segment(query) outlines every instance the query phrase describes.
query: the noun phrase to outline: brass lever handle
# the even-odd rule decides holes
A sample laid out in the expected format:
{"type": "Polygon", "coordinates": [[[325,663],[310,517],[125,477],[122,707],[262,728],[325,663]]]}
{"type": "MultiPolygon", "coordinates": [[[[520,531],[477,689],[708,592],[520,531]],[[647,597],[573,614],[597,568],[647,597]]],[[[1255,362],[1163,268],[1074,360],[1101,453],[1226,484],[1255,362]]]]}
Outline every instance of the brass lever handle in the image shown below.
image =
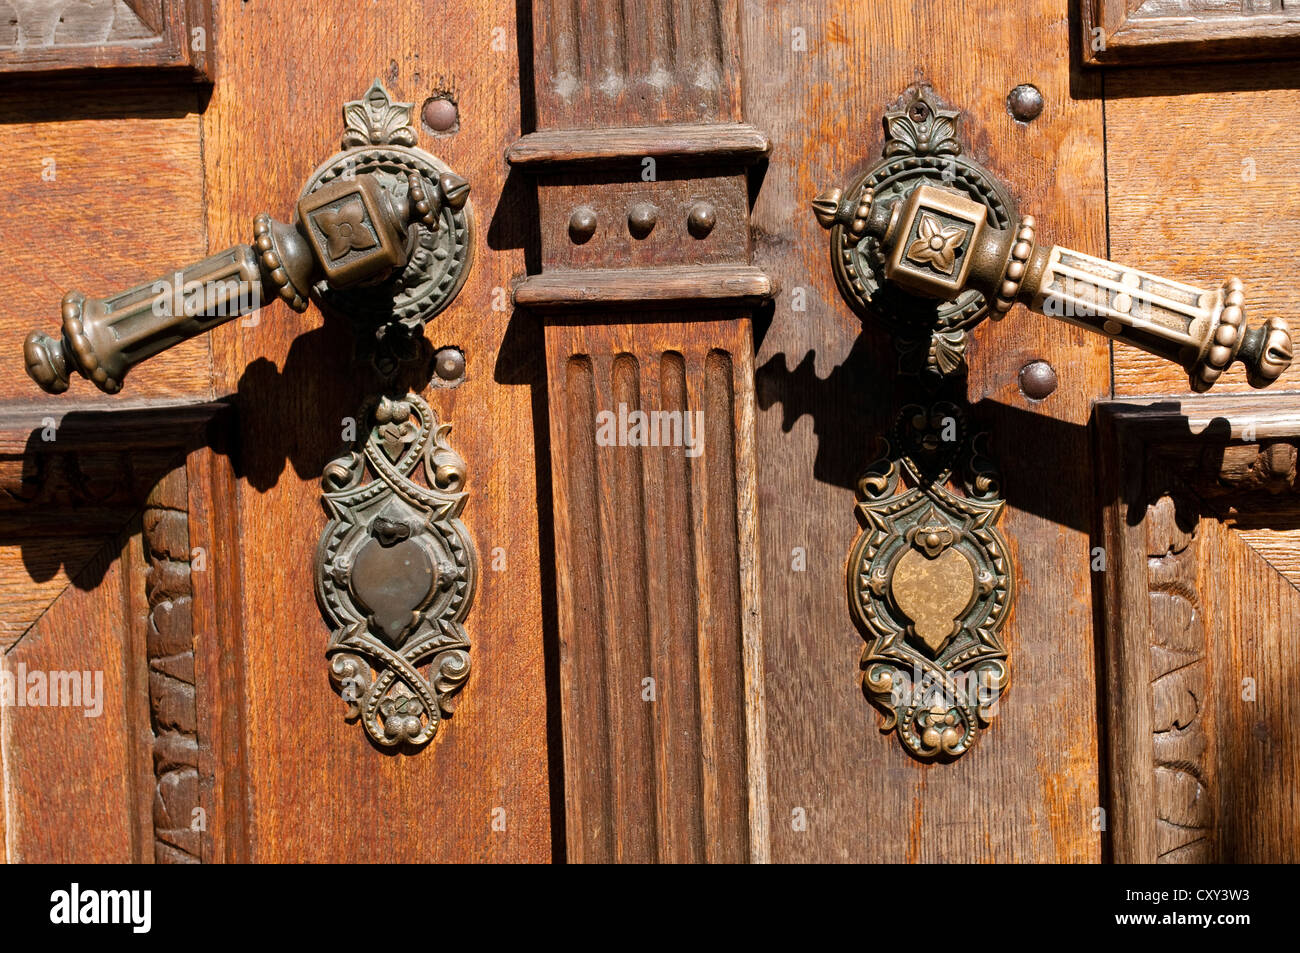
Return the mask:
{"type": "Polygon", "coordinates": [[[1250,385],[1263,388],[1278,378],[1292,363],[1292,341],[1287,322],[1277,317],[1253,324],[1246,323],[1243,284],[1231,277],[1216,291],[1203,290],[1057,246],[1046,247],[1037,243],[1035,219],[1027,215],[1001,228],[989,225],[987,207],[952,189],[925,183],[904,196],[875,197],[870,188],[845,202],[839,188],[823,193],[814,201],[814,211],[824,228],[840,227],[856,238],[872,237],[879,241],[885,280],[911,294],[948,301],[971,289],[983,294],[994,317],[1000,317],[1018,300],[1041,313],[1121,340],[1183,366],[1195,391],[1207,391],[1234,360],[1245,364],[1250,385]]]}
{"type": "Polygon", "coordinates": [[[72,290],[62,300],[62,335],[57,338],[35,330],[25,340],[24,353],[29,376],[48,393],[66,392],[73,369],[107,393],[118,392],[129,368],[173,346],[259,308],[277,296],[299,313],[306,310],[313,286],[321,280],[334,291],[381,282],[406,268],[418,246],[416,224],[436,233],[444,208],[459,213],[468,198],[469,183],[452,172],[441,172],[432,183],[419,171],[407,172],[404,193],[391,192],[376,173],[365,172],[328,181],[299,198],[294,225],[278,222],[264,212],[255,218],[253,244],[241,244],[134,289],[99,299],[72,290]]]}

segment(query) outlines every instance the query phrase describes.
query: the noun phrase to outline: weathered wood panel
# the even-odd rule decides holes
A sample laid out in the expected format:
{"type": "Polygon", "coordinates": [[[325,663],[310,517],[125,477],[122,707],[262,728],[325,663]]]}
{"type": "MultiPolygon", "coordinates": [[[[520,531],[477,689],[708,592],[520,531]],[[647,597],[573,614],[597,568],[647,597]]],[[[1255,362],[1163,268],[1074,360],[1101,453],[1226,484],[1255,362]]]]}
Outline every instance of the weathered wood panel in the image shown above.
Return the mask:
{"type": "Polygon", "coordinates": [[[581,861],[741,862],[763,857],[762,736],[752,439],[752,367],[748,324],[737,321],[669,321],[651,313],[638,325],[596,322],[548,328],[547,345],[554,475],[559,609],[570,860],[581,861]],[[648,414],[649,423],[636,424],[636,413],[648,414]]]}
{"type": "Polygon", "coordinates": [[[539,130],[511,146],[509,161],[538,175],[538,267],[515,286],[515,302],[545,322],[555,528],[568,858],[583,861],[738,861],[766,859],[768,846],[754,492],[752,350],[749,310],[772,294],[768,276],[749,266],[747,166],[767,154],[767,136],[741,122],[738,5],[732,0],[572,4],[558,0],[534,5],[534,93],[539,130]],[[671,446],[614,445],[601,438],[598,416],[635,409],[693,419],[709,446],[697,457],[677,441],[671,446]]]}
{"type": "Polygon", "coordinates": [[[1078,0],[1081,18],[1081,57],[1087,65],[1139,65],[1202,60],[1245,60],[1296,54],[1300,49],[1300,13],[1284,0],[1078,0]]]}
{"type": "MultiPolygon", "coordinates": [[[[30,623],[11,618],[2,662],[11,683],[0,700],[4,781],[10,811],[8,858],[24,860],[186,862],[225,856],[229,840],[243,827],[242,777],[237,745],[238,713],[214,720],[215,696],[238,683],[237,673],[198,664],[218,646],[238,647],[241,633],[214,597],[207,559],[225,524],[213,522],[213,481],[202,474],[229,472],[211,447],[222,447],[222,407],[211,404],[146,411],[75,413],[55,417],[56,440],[32,442],[42,431],[40,411],[8,412],[0,425],[0,455],[22,450],[28,478],[5,486],[6,504],[0,511],[0,549],[22,557],[6,562],[0,586],[20,592],[48,557],[50,540],[77,544],[87,557],[63,566],[53,580],[61,583],[30,623]],[[187,456],[199,479],[187,480],[187,456]],[[214,791],[226,799],[215,809],[214,791]]],[[[237,580],[223,579],[220,595],[237,603],[237,580]]]]}
{"type": "Polygon", "coordinates": [[[1110,401],[1098,407],[1099,498],[1106,563],[1103,614],[1113,854],[1116,861],[1177,863],[1295,861],[1297,836],[1296,784],[1300,777],[1300,748],[1289,739],[1300,598],[1293,585],[1264,560],[1232,524],[1244,516],[1253,524],[1293,526],[1300,514],[1292,493],[1241,479],[1241,457],[1293,443],[1300,428],[1300,406],[1292,395],[1277,395],[1264,404],[1257,396],[1213,396],[1147,406],[1135,401],[1110,401]]]}
{"type": "Polygon", "coordinates": [[[94,70],[99,77],[120,71],[164,71],[201,81],[212,81],[216,57],[212,44],[211,19],[212,0],[0,0],[0,74],[63,73],[94,70]]]}

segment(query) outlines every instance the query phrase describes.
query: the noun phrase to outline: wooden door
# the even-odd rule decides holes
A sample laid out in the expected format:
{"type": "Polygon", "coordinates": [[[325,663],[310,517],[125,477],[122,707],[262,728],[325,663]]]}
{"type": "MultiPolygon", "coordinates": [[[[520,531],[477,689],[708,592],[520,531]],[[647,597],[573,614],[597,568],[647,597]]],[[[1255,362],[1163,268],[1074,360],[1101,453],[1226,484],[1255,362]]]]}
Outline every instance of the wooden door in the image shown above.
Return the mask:
{"type": "Polygon", "coordinates": [[[1295,311],[1275,250],[1294,245],[1290,63],[1243,62],[1248,54],[1290,55],[1293,14],[1223,16],[1195,1],[1175,28],[1157,5],[1045,0],[830,5],[806,0],[401,3],[92,0],[63,10],[15,1],[11,38],[0,31],[1,232],[10,248],[0,350],[2,670],[15,694],[0,696],[1,844],[10,861],[1169,861],[1295,860],[1300,749],[1289,731],[1297,623],[1297,372],[1259,393],[1231,371],[1208,397],[1189,397],[1186,374],[1140,351],[1018,307],[968,335],[964,395],[998,465],[1014,601],[1003,629],[1012,686],[975,746],[947,764],[909,757],[861,689],[863,638],[846,604],[846,558],[858,532],[856,488],[902,401],[895,345],[882,323],[861,320],[840,296],[811,201],[881,155],[883,113],[920,83],[955,110],[966,153],[1000,180],[1049,241],[1207,288],[1237,273],[1257,315],[1295,311]],[[143,363],[112,398],[79,379],[62,397],[43,397],[23,373],[22,336],[54,318],[66,288],[102,295],[250,238],[258,211],[287,215],[312,169],[338,149],[341,109],[378,79],[413,110],[418,143],[470,180],[477,225],[473,268],[459,296],[426,327],[427,356],[415,383],[469,469],[464,520],[481,563],[468,629],[472,670],[455,711],[425,748],[393,752],[368,743],[330,683],[312,561],[322,528],[321,477],[374,385],[354,361],[349,322],[276,303],[143,363]],[[1034,116],[1008,98],[1027,83],[1042,96],[1034,116]],[[434,354],[461,352],[465,369],[438,375],[434,354]]]}
{"type": "Polygon", "coordinates": [[[4,669],[10,676],[89,671],[103,682],[97,717],[71,705],[3,708],[4,850],[8,860],[179,861],[547,861],[553,856],[550,733],[559,734],[543,638],[542,566],[538,516],[537,394],[544,384],[539,331],[503,311],[510,277],[523,271],[530,227],[501,155],[521,131],[515,4],[479,3],[458,12],[441,2],[249,4],[113,1],[14,5],[0,97],[5,178],[0,234],[22,248],[4,278],[3,509],[4,669]],[[313,558],[326,517],[320,502],[322,470],[346,442],[345,428],[369,394],[347,321],[297,314],[280,302],[164,353],[131,373],[120,395],[107,397],[81,378],[60,398],[41,395],[24,373],[21,341],[30,328],[56,326],[60,295],[69,288],[106,295],[253,237],[253,216],[263,210],[287,219],[311,170],[339,149],[344,102],[361,99],[377,76],[397,101],[414,103],[418,143],[469,179],[479,226],[472,277],[426,335],[431,349],[458,348],[465,371],[450,384],[425,367],[423,392],[468,468],[466,522],[483,567],[468,628],[473,687],[429,748],[396,754],[368,743],[329,681],[326,626],[314,597],[313,558]],[[202,70],[179,55],[140,62],[159,36],[179,35],[186,54],[200,30],[211,62],[202,70]],[[420,118],[430,99],[452,114],[435,129],[420,118]],[[34,21],[62,5],[58,27],[34,21]],[[97,41],[94,57],[76,42],[97,41]]]}
{"type": "Polygon", "coordinates": [[[1252,314],[1290,316],[1296,302],[1269,248],[1290,241],[1296,192],[1283,170],[1297,140],[1286,121],[1292,65],[1240,61],[1243,53],[1286,50],[1294,13],[1224,16],[1213,4],[1022,2],[743,5],[746,116],[776,144],[751,215],[755,262],[782,287],[755,359],[772,859],[782,861],[1192,861],[1295,860],[1297,745],[1286,729],[1294,695],[1286,687],[1295,644],[1294,504],[1295,369],[1267,392],[1252,391],[1239,373],[1226,376],[1210,397],[1189,396],[1186,372],[1130,347],[1015,308],[1004,321],[980,324],[968,344],[967,396],[999,467],[1016,592],[1004,635],[1013,674],[997,718],[973,749],[952,763],[919,763],[907,756],[854,684],[862,641],[845,611],[844,559],[855,536],[854,487],[897,409],[896,359],[887,333],[848,310],[830,274],[824,234],[806,212],[810,197],[877,159],[884,139],[880,116],[911,83],[926,82],[955,109],[971,154],[1006,185],[1051,241],[1211,289],[1232,273],[1245,280],[1252,314]],[[1019,115],[1013,92],[1024,83],[1041,92],[1042,113],[1019,115]],[[1022,371],[1052,367],[1050,385],[1034,388],[1022,371]],[[1226,62],[1168,69],[1167,60],[1213,58],[1226,62]],[[1277,38],[1267,49],[1242,39],[1264,32],[1277,38]],[[1185,19],[1160,21],[1175,6],[1185,19]]]}

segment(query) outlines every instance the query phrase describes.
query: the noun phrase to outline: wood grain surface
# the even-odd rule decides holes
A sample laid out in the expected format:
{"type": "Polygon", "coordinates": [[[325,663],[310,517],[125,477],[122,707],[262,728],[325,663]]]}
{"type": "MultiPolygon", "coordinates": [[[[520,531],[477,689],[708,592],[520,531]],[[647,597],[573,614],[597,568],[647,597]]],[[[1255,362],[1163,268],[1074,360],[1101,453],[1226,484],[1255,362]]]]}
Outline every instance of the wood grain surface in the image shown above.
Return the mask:
{"type": "Polygon", "coordinates": [[[737,33],[737,0],[611,0],[576,4],[559,0],[540,0],[534,6],[535,100],[541,128],[599,128],[737,121],[741,118],[741,61],[737,33]]]}
{"type": "Polygon", "coordinates": [[[143,632],[132,625],[133,556],[140,554],[138,535],[125,535],[118,553],[104,553],[106,565],[98,582],[69,588],[47,611],[19,644],[3,656],[3,664],[12,679],[23,673],[102,673],[102,714],[90,718],[82,706],[6,707],[0,710],[5,754],[7,857],[11,862],[133,862],[153,856],[152,832],[143,785],[145,771],[151,773],[148,745],[148,690],[144,680],[143,632]]]}
{"type": "Polygon", "coordinates": [[[0,552],[5,554],[3,586],[26,594],[33,620],[7,615],[3,663],[11,679],[22,673],[79,673],[103,680],[96,714],[86,717],[87,706],[28,707],[6,699],[0,715],[9,816],[7,855],[10,860],[145,862],[210,858],[239,834],[225,827],[233,813],[212,810],[213,791],[223,796],[241,783],[239,761],[205,699],[216,691],[211,666],[193,665],[219,643],[238,643],[239,621],[221,615],[236,580],[223,579],[217,586],[226,603],[210,595],[217,576],[207,570],[207,555],[222,524],[214,525],[214,491],[225,488],[204,475],[228,472],[228,445],[221,437],[226,406],[203,404],[128,410],[74,411],[53,416],[55,440],[42,440],[45,418],[39,409],[0,411],[0,457],[21,462],[0,485],[0,552]],[[65,559],[42,586],[47,564],[65,559]],[[187,455],[197,478],[187,481],[187,455]],[[196,828],[196,806],[205,810],[196,828]]]}
{"type": "Polygon", "coordinates": [[[7,0],[0,28],[0,74],[80,74],[101,81],[111,73],[126,72],[137,78],[153,73],[180,77],[184,81],[212,81],[216,60],[211,23],[213,0],[7,0]]]}
{"type": "Polygon", "coordinates": [[[757,593],[757,535],[754,516],[752,357],[748,323],[736,320],[662,322],[653,312],[633,326],[609,320],[547,328],[553,458],[561,674],[565,735],[568,858],[578,862],[736,862],[765,859],[766,849],[760,620],[757,593]],[[602,440],[598,422],[606,413],[611,421],[633,412],[678,414],[678,440],[671,444],[672,427],[652,426],[654,446],[602,440]]]}
{"type": "Polygon", "coordinates": [[[1082,25],[1079,47],[1083,61],[1089,65],[1127,64],[1143,65],[1182,61],[1230,60],[1237,61],[1293,54],[1300,46],[1300,14],[1279,0],[1124,0],[1078,0],[1082,25]]]}
{"type": "Polygon", "coordinates": [[[859,321],[839,297],[828,265],[826,237],[809,205],[822,189],[841,185],[880,154],[882,114],[908,85],[922,78],[963,115],[958,135],[1040,222],[1052,222],[1054,239],[1092,253],[1104,251],[1104,186],[1102,110],[1096,82],[1070,72],[1069,4],[1064,0],[922,4],[890,0],[869,4],[747,3],[744,10],[745,120],[767,133],[774,145],[753,213],[755,260],[782,289],[757,355],[758,449],[772,817],[772,858],[779,861],[1097,861],[1104,843],[1092,820],[1100,802],[1089,552],[1091,488],[1086,431],[1090,402],[1110,390],[1106,342],[1015,308],[1006,319],[977,328],[967,354],[977,425],[990,431],[1009,506],[1000,526],[1009,541],[1019,590],[1005,633],[1012,682],[998,717],[972,751],[953,764],[916,764],[879,730],[880,717],[857,686],[862,641],[851,622],[844,594],[844,563],[857,528],[852,487],[894,414],[896,364],[887,335],[859,321]],[[1047,360],[1058,373],[1060,387],[1043,402],[1031,402],[1018,390],[1018,371],[1032,360],[1047,360]],[[1032,124],[1017,123],[1006,112],[1007,93],[1027,81],[1042,89],[1046,109],[1032,124]]]}
{"type": "Polygon", "coordinates": [[[767,138],[739,120],[738,4],[731,0],[675,0],[574,5],[557,1],[536,4],[534,85],[539,130],[511,148],[511,156],[537,175],[539,269],[515,286],[515,303],[535,307],[545,322],[552,460],[568,858],[579,861],[763,861],[768,855],[761,637],[754,499],[752,335],[748,309],[771,296],[769,278],[750,265],[748,166],[766,152],[767,138]],[[679,439],[668,446],[627,446],[598,441],[597,415],[634,409],[689,415],[708,445],[690,454],[679,439]],[[586,241],[569,228],[579,210],[594,214],[597,228],[586,241]],[[687,216],[704,208],[713,223],[705,234],[690,230],[687,216]],[[649,231],[633,226],[637,212],[649,210],[649,231]]]}
{"type": "MultiPolygon", "coordinates": [[[[1278,496],[1266,486],[1238,484],[1227,494],[1224,477],[1238,472],[1239,450],[1259,450],[1241,440],[1248,427],[1263,442],[1293,440],[1300,427],[1300,406],[1292,394],[1270,398],[1267,420],[1256,416],[1261,402],[1257,395],[1217,395],[1152,404],[1132,400],[1106,402],[1098,407],[1099,500],[1107,564],[1103,618],[1113,857],[1122,863],[1295,862],[1296,788],[1300,775],[1300,751],[1287,728],[1295,710],[1290,693],[1300,600],[1294,585],[1261,557],[1225,515],[1226,506],[1250,514],[1252,497],[1278,496]]],[[[1266,502],[1262,518],[1267,525],[1294,526],[1298,515],[1294,502],[1279,507],[1277,499],[1266,502]]]]}
{"type": "MultiPolygon", "coordinates": [[[[1072,0],[962,3],[685,0],[570,2],[309,0],[303,4],[218,3],[211,40],[221,62],[215,85],[0,78],[0,238],[17,250],[0,290],[0,666],[104,672],[105,715],[88,720],[78,708],[0,706],[0,855],[12,860],[445,861],[1295,861],[1300,831],[1300,747],[1291,736],[1300,627],[1295,394],[1249,392],[1238,368],[1207,399],[1188,401],[1181,369],[1020,308],[972,333],[968,395],[999,463],[1018,595],[1006,628],[1012,685],[992,726],[959,762],[921,765],[904,754],[858,686],[861,641],[844,602],[844,560],[856,533],[853,486],[902,399],[892,342],[840,300],[810,200],[879,156],[882,112],[918,80],[962,112],[958,137],[1039,222],[1039,238],[1208,288],[1237,273],[1253,318],[1298,313],[1284,263],[1300,239],[1293,128],[1298,64],[1088,71],[1072,0]],[[397,101],[452,100],[459,119],[447,134],[416,122],[421,144],[470,180],[477,227],[474,269],[456,302],[429,325],[422,372],[410,374],[469,465],[465,519],[483,565],[468,628],[473,668],[456,711],[426,750],[397,755],[369,746],[329,683],[311,562],[323,524],[319,478],[376,379],[355,361],[348,322],[273,305],[135,369],[115,399],[76,379],[68,396],[43,398],[24,375],[19,343],[30,328],[54,329],[64,290],[103,295],[249,238],[255,213],[288,214],[312,169],[339,149],[342,107],[379,77],[397,101]],[[703,410],[705,448],[595,446],[596,412],[628,408],[703,410]],[[1026,124],[1007,114],[1007,93],[1023,82],[1043,91],[1044,113],[1026,124]],[[452,345],[466,355],[463,380],[428,382],[431,354],[452,345]],[[1051,363],[1059,386],[1031,401],[1017,381],[1031,361],[1051,363]],[[629,207],[644,200],[661,216],[648,239],[628,239],[629,207]],[[585,203],[601,222],[589,244],[572,242],[568,220],[585,203]],[[717,214],[707,238],[688,234],[685,215],[702,200],[717,214]],[[37,441],[47,415],[62,434],[52,447],[37,441]]],[[[154,31],[179,3],[133,6],[154,31]]]]}
{"type": "Polygon", "coordinates": [[[1300,651],[1300,596],[1294,584],[1272,570],[1234,530],[1209,519],[1203,523],[1205,556],[1200,569],[1200,586],[1207,595],[1207,613],[1215,691],[1218,699],[1216,770],[1219,783],[1208,793],[1215,822],[1213,855],[1222,863],[1296,863],[1300,858],[1300,751],[1293,728],[1299,713],[1294,688],[1300,651]]]}

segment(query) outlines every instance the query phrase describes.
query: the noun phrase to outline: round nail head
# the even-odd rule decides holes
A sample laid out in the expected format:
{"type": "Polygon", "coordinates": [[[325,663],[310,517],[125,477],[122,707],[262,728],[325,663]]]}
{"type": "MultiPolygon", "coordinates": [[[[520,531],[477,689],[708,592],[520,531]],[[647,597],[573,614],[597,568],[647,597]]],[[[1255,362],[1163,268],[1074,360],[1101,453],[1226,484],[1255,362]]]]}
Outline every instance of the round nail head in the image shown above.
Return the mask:
{"type": "Polygon", "coordinates": [[[598,222],[598,218],[596,212],[588,206],[580,206],[573,211],[569,223],[569,233],[572,241],[576,244],[582,244],[589,240],[595,233],[598,222]]]}
{"type": "Polygon", "coordinates": [[[450,132],[456,127],[458,120],[458,109],[455,103],[444,97],[435,97],[427,100],[422,109],[422,119],[429,128],[436,132],[450,132]]]}
{"type": "Polygon", "coordinates": [[[641,239],[649,235],[657,222],[658,209],[650,203],[639,203],[631,207],[628,216],[628,222],[629,230],[634,238],[641,239]]]}
{"type": "Polygon", "coordinates": [[[440,379],[447,382],[453,382],[463,378],[465,371],[465,359],[462,351],[455,347],[446,347],[439,350],[435,356],[435,372],[440,379]]]}
{"type": "Polygon", "coordinates": [[[1036,360],[1030,362],[1023,367],[1019,375],[1019,383],[1022,393],[1031,400],[1042,400],[1055,391],[1058,385],[1058,380],[1055,370],[1048,362],[1041,360],[1036,360]]]}
{"type": "Polygon", "coordinates": [[[1044,103],[1041,91],[1035,86],[1031,84],[1022,84],[1015,87],[1008,96],[1007,103],[1009,113],[1019,122],[1029,122],[1038,117],[1044,108],[1044,103]]]}
{"type": "Polygon", "coordinates": [[[716,223],[716,212],[714,206],[706,202],[696,202],[691,208],[688,215],[688,229],[693,236],[698,239],[703,238],[711,232],[716,223]]]}

